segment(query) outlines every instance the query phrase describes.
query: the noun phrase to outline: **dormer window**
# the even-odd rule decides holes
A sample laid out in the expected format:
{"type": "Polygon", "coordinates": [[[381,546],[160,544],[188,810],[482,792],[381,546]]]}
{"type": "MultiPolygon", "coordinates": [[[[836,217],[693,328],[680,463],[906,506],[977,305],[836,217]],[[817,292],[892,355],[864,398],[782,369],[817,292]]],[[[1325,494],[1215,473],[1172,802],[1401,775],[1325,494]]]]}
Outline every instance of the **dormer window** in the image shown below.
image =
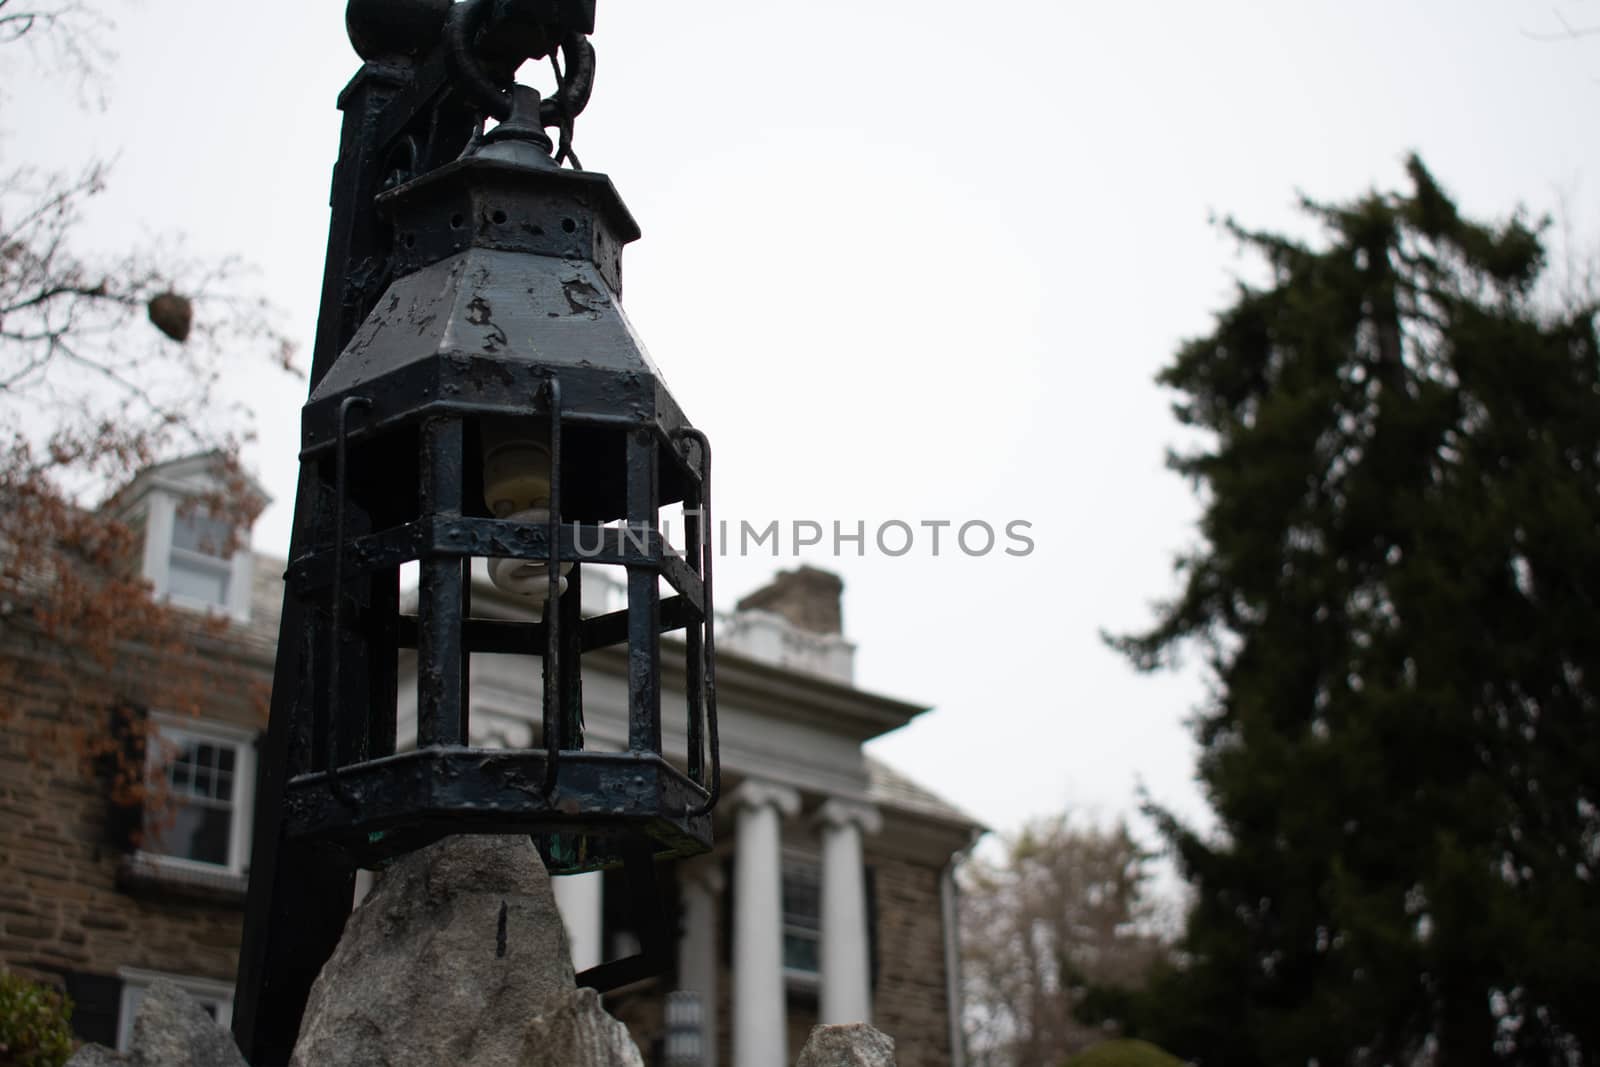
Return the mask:
{"type": "MultiPolygon", "coordinates": [[[[223,480],[216,455],[204,455],[178,460],[146,469],[117,496],[120,516],[143,533],[142,575],[149,581],[156,596],[184,609],[224,614],[240,622],[249,619],[253,556],[248,547],[248,529],[235,532],[226,519],[212,512],[203,502],[233,484],[223,480]]],[[[252,482],[245,489],[261,507],[268,499],[252,482]]]]}
{"type": "Polygon", "coordinates": [[[229,594],[233,568],[232,560],[233,534],[224,521],[208,515],[179,513],[174,516],[166,593],[174,600],[227,611],[230,604],[229,594]]]}

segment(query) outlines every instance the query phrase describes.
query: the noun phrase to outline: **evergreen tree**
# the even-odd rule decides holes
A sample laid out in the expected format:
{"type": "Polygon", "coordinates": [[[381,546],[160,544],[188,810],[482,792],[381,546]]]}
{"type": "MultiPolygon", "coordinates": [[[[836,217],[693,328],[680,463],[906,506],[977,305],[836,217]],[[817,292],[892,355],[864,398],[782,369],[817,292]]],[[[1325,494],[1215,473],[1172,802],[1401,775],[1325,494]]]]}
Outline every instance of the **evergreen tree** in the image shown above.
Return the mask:
{"type": "Polygon", "coordinates": [[[1592,308],[1542,311],[1534,292],[1546,264],[1539,229],[1517,219],[1491,226],[1468,221],[1414,157],[1408,193],[1370,194],[1348,205],[1304,204],[1326,232],[1321,244],[1231,227],[1272,268],[1270,285],[1241,287],[1210,335],[1185,344],[1158,380],[1179,392],[1176,415],[1208,443],[1169,462],[1196,485],[1204,503],[1201,547],[1177,561],[1182,588],[1148,633],[1115,640],[1141,669],[1155,669],[1188,644],[1204,650],[1214,687],[1196,718],[1201,778],[1220,830],[1204,839],[1166,812],[1154,812],[1195,894],[1179,962],[1123,1010],[1134,1030],[1205,1066],[1600,1063],[1600,531],[1600,359],[1592,308]]]}

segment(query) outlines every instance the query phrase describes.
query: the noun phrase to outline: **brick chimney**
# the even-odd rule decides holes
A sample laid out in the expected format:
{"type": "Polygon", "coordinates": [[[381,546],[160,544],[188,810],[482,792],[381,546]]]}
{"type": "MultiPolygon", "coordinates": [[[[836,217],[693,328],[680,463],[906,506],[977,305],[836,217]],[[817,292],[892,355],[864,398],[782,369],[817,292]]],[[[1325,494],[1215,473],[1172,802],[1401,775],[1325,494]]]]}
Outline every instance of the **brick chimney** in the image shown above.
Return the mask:
{"type": "Polygon", "coordinates": [[[842,580],[833,573],[802,564],[797,570],[779,572],[772,582],[737,601],[737,609],[766,611],[782,617],[797,629],[816,634],[829,635],[842,635],[841,595],[843,588],[842,580]]]}

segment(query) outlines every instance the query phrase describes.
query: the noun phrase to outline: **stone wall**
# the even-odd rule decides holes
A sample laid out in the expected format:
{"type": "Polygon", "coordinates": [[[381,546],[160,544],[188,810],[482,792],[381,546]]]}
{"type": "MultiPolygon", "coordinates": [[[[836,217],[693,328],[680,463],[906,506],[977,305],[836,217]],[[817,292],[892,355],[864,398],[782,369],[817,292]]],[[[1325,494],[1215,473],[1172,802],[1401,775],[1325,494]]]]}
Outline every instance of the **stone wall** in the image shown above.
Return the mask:
{"type": "MultiPolygon", "coordinates": [[[[243,895],[155,890],[132,893],[118,887],[119,868],[127,856],[112,832],[108,784],[79,752],[85,737],[105,735],[115,703],[147,701],[157,672],[130,654],[111,678],[95,679],[79,663],[68,663],[18,627],[0,631],[0,872],[0,963],[35,976],[64,979],[71,990],[82,975],[114,978],[122,966],[232,982],[243,916],[243,895]]],[[[204,715],[209,720],[257,730],[264,725],[262,694],[269,669],[256,657],[234,658],[211,640],[206,666],[165,664],[166,671],[189,667],[210,680],[204,715]]],[[[85,1005],[76,1020],[84,1034],[102,1040],[115,1020],[114,993],[106,993],[107,1002],[85,1005]]],[[[101,982],[98,990],[114,990],[114,984],[101,982]]]]}
{"type": "Polygon", "coordinates": [[[866,862],[874,871],[879,973],[874,995],[874,1027],[894,1038],[899,1067],[947,1067],[951,1061],[945,944],[941,905],[939,869],[869,855],[866,862]]]}

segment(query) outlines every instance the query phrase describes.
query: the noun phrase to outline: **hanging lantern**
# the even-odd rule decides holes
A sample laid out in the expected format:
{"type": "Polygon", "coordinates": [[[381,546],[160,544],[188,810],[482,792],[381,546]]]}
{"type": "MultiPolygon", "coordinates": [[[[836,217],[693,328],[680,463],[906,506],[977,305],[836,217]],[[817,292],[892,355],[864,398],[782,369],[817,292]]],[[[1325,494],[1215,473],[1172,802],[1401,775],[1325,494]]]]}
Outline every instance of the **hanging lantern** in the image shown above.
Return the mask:
{"type": "MultiPolygon", "coordinates": [[[[636,907],[650,907],[654,862],[708,851],[719,782],[715,711],[709,442],[689,424],[620,309],[622,248],[640,232],[606,175],[560,167],[592,76],[592,1],[471,0],[451,8],[448,38],[410,68],[389,57],[368,64],[346,95],[346,147],[336,197],[320,348],[333,336],[340,346],[314,361],[312,391],[302,413],[301,475],[257,831],[256,850],[235,1028],[252,1060],[272,1060],[295,1029],[306,992],[348,913],[348,873],[457,833],[529,833],[553,876],[623,866],[636,907]],[[533,748],[488,750],[469,745],[473,654],[520,657],[539,702],[528,712],[541,726],[533,748]],[[626,649],[628,744],[623,752],[585,748],[582,659],[612,645],[626,649]],[[568,59],[554,102],[523,86],[503,95],[473,52],[497,25],[568,59]],[[663,753],[662,657],[682,656],[687,754],[677,762],[663,753]],[[473,616],[471,598],[475,559],[498,588],[527,599],[522,620],[473,616]],[[626,609],[585,618],[581,586],[600,567],[625,575],[626,609]],[[399,661],[406,649],[416,654],[415,747],[399,751],[399,661]],[[503,117],[442,165],[418,166],[472,113],[503,117]],[[376,198],[376,216],[340,215],[393,159],[401,179],[376,198]],[[676,552],[662,531],[662,510],[682,505],[687,549],[676,552]],[[417,571],[414,614],[403,607],[401,568],[417,571]],[[395,112],[431,91],[431,112],[395,112]],[[380,233],[389,236],[382,256],[358,256],[380,233]],[[368,308],[358,327],[340,327],[352,305],[368,308]],[[564,149],[554,157],[546,126],[560,127],[564,149]],[[664,650],[663,633],[683,632],[664,650]]],[[[652,972],[672,934],[659,929],[640,958],[604,964],[579,980],[602,990],[652,972]]]]}
{"type": "Polygon", "coordinates": [[[397,237],[396,279],[309,399],[304,412],[302,463],[314,470],[323,503],[312,546],[288,570],[291,593],[325,605],[307,645],[303,698],[295,707],[308,773],[288,783],[288,834],[333,841],[367,863],[460,832],[538,831],[553,874],[610,866],[640,842],[655,855],[688,855],[709,849],[711,792],[704,742],[709,631],[706,438],[689,425],[620,311],[620,252],[638,231],[607,177],[555,167],[537,120],[538,94],[519,88],[515,114],[467,156],[380,197],[397,237]],[[540,749],[484,752],[467,746],[473,652],[521,655],[543,676],[540,749]],[[629,749],[619,754],[583,749],[580,657],[618,642],[628,645],[629,749]],[[689,755],[682,771],[662,754],[661,633],[686,628],[689,755]],[[470,618],[471,560],[485,557],[494,584],[529,597],[539,621],[515,622],[470,618]],[[417,749],[397,755],[393,666],[402,647],[417,655],[417,749]],[[579,611],[581,574],[599,565],[627,571],[628,609],[586,620],[579,611]],[[660,512],[676,502],[688,512],[690,559],[677,555],[661,532],[660,512]],[[416,616],[398,614],[400,567],[420,564],[416,616]]]}

